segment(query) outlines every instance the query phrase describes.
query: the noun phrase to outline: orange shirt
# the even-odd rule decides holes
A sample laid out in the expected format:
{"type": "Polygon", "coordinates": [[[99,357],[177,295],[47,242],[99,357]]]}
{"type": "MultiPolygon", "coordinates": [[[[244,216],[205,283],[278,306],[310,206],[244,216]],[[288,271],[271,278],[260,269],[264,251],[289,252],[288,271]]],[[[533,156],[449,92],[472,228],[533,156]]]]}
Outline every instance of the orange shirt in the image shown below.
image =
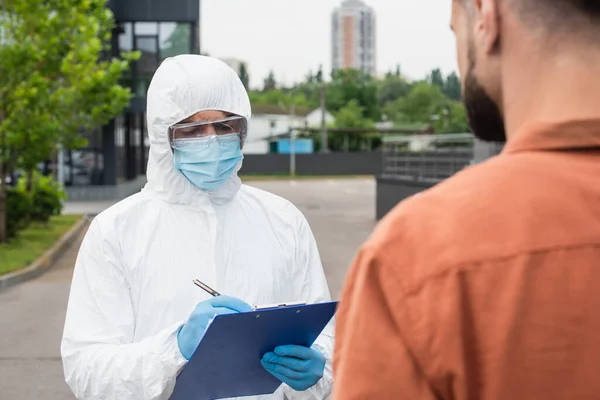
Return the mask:
{"type": "Polygon", "coordinates": [[[425,399],[466,400],[553,400],[600,399],[600,119],[556,124],[532,124],[521,130],[507,145],[502,154],[480,165],[469,168],[431,189],[402,202],[381,222],[372,236],[361,249],[350,272],[337,316],[336,346],[334,362],[336,400],[418,400],[425,399]]]}

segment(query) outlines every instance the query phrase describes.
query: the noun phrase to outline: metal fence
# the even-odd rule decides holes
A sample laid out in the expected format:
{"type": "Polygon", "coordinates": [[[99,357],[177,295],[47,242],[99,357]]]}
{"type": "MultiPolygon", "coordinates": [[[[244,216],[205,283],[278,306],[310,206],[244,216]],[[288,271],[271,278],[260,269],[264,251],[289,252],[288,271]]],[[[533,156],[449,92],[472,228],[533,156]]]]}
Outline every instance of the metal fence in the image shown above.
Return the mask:
{"type": "Polygon", "coordinates": [[[448,178],[467,166],[482,160],[477,160],[476,154],[478,154],[481,147],[485,148],[490,156],[497,154],[502,148],[501,144],[490,144],[479,142],[470,134],[444,134],[440,135],[424,135],[388,138],[383,138],[382,153],[382,172],[381,177],[385,179],[400,179],[424,182],[437,182],[448,178]]]}

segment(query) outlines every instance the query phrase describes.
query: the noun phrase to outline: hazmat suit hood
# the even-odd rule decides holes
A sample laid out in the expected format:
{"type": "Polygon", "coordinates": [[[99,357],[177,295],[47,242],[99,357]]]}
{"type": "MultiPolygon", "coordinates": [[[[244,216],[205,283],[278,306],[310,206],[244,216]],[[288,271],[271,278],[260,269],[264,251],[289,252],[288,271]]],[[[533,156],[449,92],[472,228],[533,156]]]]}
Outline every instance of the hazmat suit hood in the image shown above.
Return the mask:
{"type": "Polygon", "coordinates": [[[189,182],[182,173],[174,168],[173,153],[169,143],[168,132],[169,127],[201,111],[216,110],[242,116],[250,123],[251,109],[249,98],[245,88],[234,70],[218,59],[197,55],[182,55],[168,58],[160,65],[152,79],[147,96],[147,121],[150,144],[150,151],[147,172],[147,184],[144,190],[153,192],[156,196],[170,203],[198,205],[209,200],[213,203],[224,203],[232,199],[237,193],[241,185],[241,181],[237,174],[243,163],[238,164],[235,172],[224,185],[213,191],[203,191],[189,182]]]}

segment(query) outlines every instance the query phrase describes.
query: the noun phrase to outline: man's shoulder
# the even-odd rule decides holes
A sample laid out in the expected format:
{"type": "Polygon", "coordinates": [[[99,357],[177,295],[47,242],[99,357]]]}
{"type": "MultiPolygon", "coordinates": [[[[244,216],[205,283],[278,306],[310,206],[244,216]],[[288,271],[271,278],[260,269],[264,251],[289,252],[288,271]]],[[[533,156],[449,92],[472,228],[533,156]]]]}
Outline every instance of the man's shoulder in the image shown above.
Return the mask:
{"type": "Polygon", "coordinates": [[[401,202],[380,222],[366,244],[378,257],[383,258],[399,270],[410,269],[406,272],[416,280],[426,278],[452,266],[489,259],[502,256],[511,251],[510,246],[504,239],[509,237],[514,226],[510,221],[520,218],[512,200],[523,193],[523,174],[527,174],[526,165],[517,160],[509,160],[509,157],[499,156],[481,164],[469,167],[435,186],[401,202]],[[521,179],[515,179],[515,174],[521,173],[521,179]]]}
{"type": "MultiPolygon", "coordinates": [[[[497,197],[500,193],[506,195],[507,184],[511,184],[511,172],[506,170],[506,161],[499,157],[492,160],[466,168],[453,176],[427,189],[400,202],[381,222],[378,229],[395,231],[399,224],[406,224],[415,229],[421,228],[428,229],[428,225],[438,225],[442,222],[449,223],[461,218],[487,212],[483,206],[493,204],[499,201],[497,197]]],[[[502,203],[497,205],[502,208],[502,203]]]]}

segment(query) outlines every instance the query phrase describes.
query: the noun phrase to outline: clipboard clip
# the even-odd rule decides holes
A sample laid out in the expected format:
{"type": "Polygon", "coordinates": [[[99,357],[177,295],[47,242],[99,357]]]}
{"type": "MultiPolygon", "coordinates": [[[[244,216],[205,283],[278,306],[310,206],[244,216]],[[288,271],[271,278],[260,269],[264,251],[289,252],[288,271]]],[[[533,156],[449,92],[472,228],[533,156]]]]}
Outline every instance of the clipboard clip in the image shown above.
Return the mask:
{"type": "Polygon", "coordinates": [[[307,304],[303,302],[290,302],[288,303],[283,303],[266,305],[256,306],[254,307],[254,311],[258,311],[268,309],[282,308],[296,306],[302,306],[307,304]]]}

